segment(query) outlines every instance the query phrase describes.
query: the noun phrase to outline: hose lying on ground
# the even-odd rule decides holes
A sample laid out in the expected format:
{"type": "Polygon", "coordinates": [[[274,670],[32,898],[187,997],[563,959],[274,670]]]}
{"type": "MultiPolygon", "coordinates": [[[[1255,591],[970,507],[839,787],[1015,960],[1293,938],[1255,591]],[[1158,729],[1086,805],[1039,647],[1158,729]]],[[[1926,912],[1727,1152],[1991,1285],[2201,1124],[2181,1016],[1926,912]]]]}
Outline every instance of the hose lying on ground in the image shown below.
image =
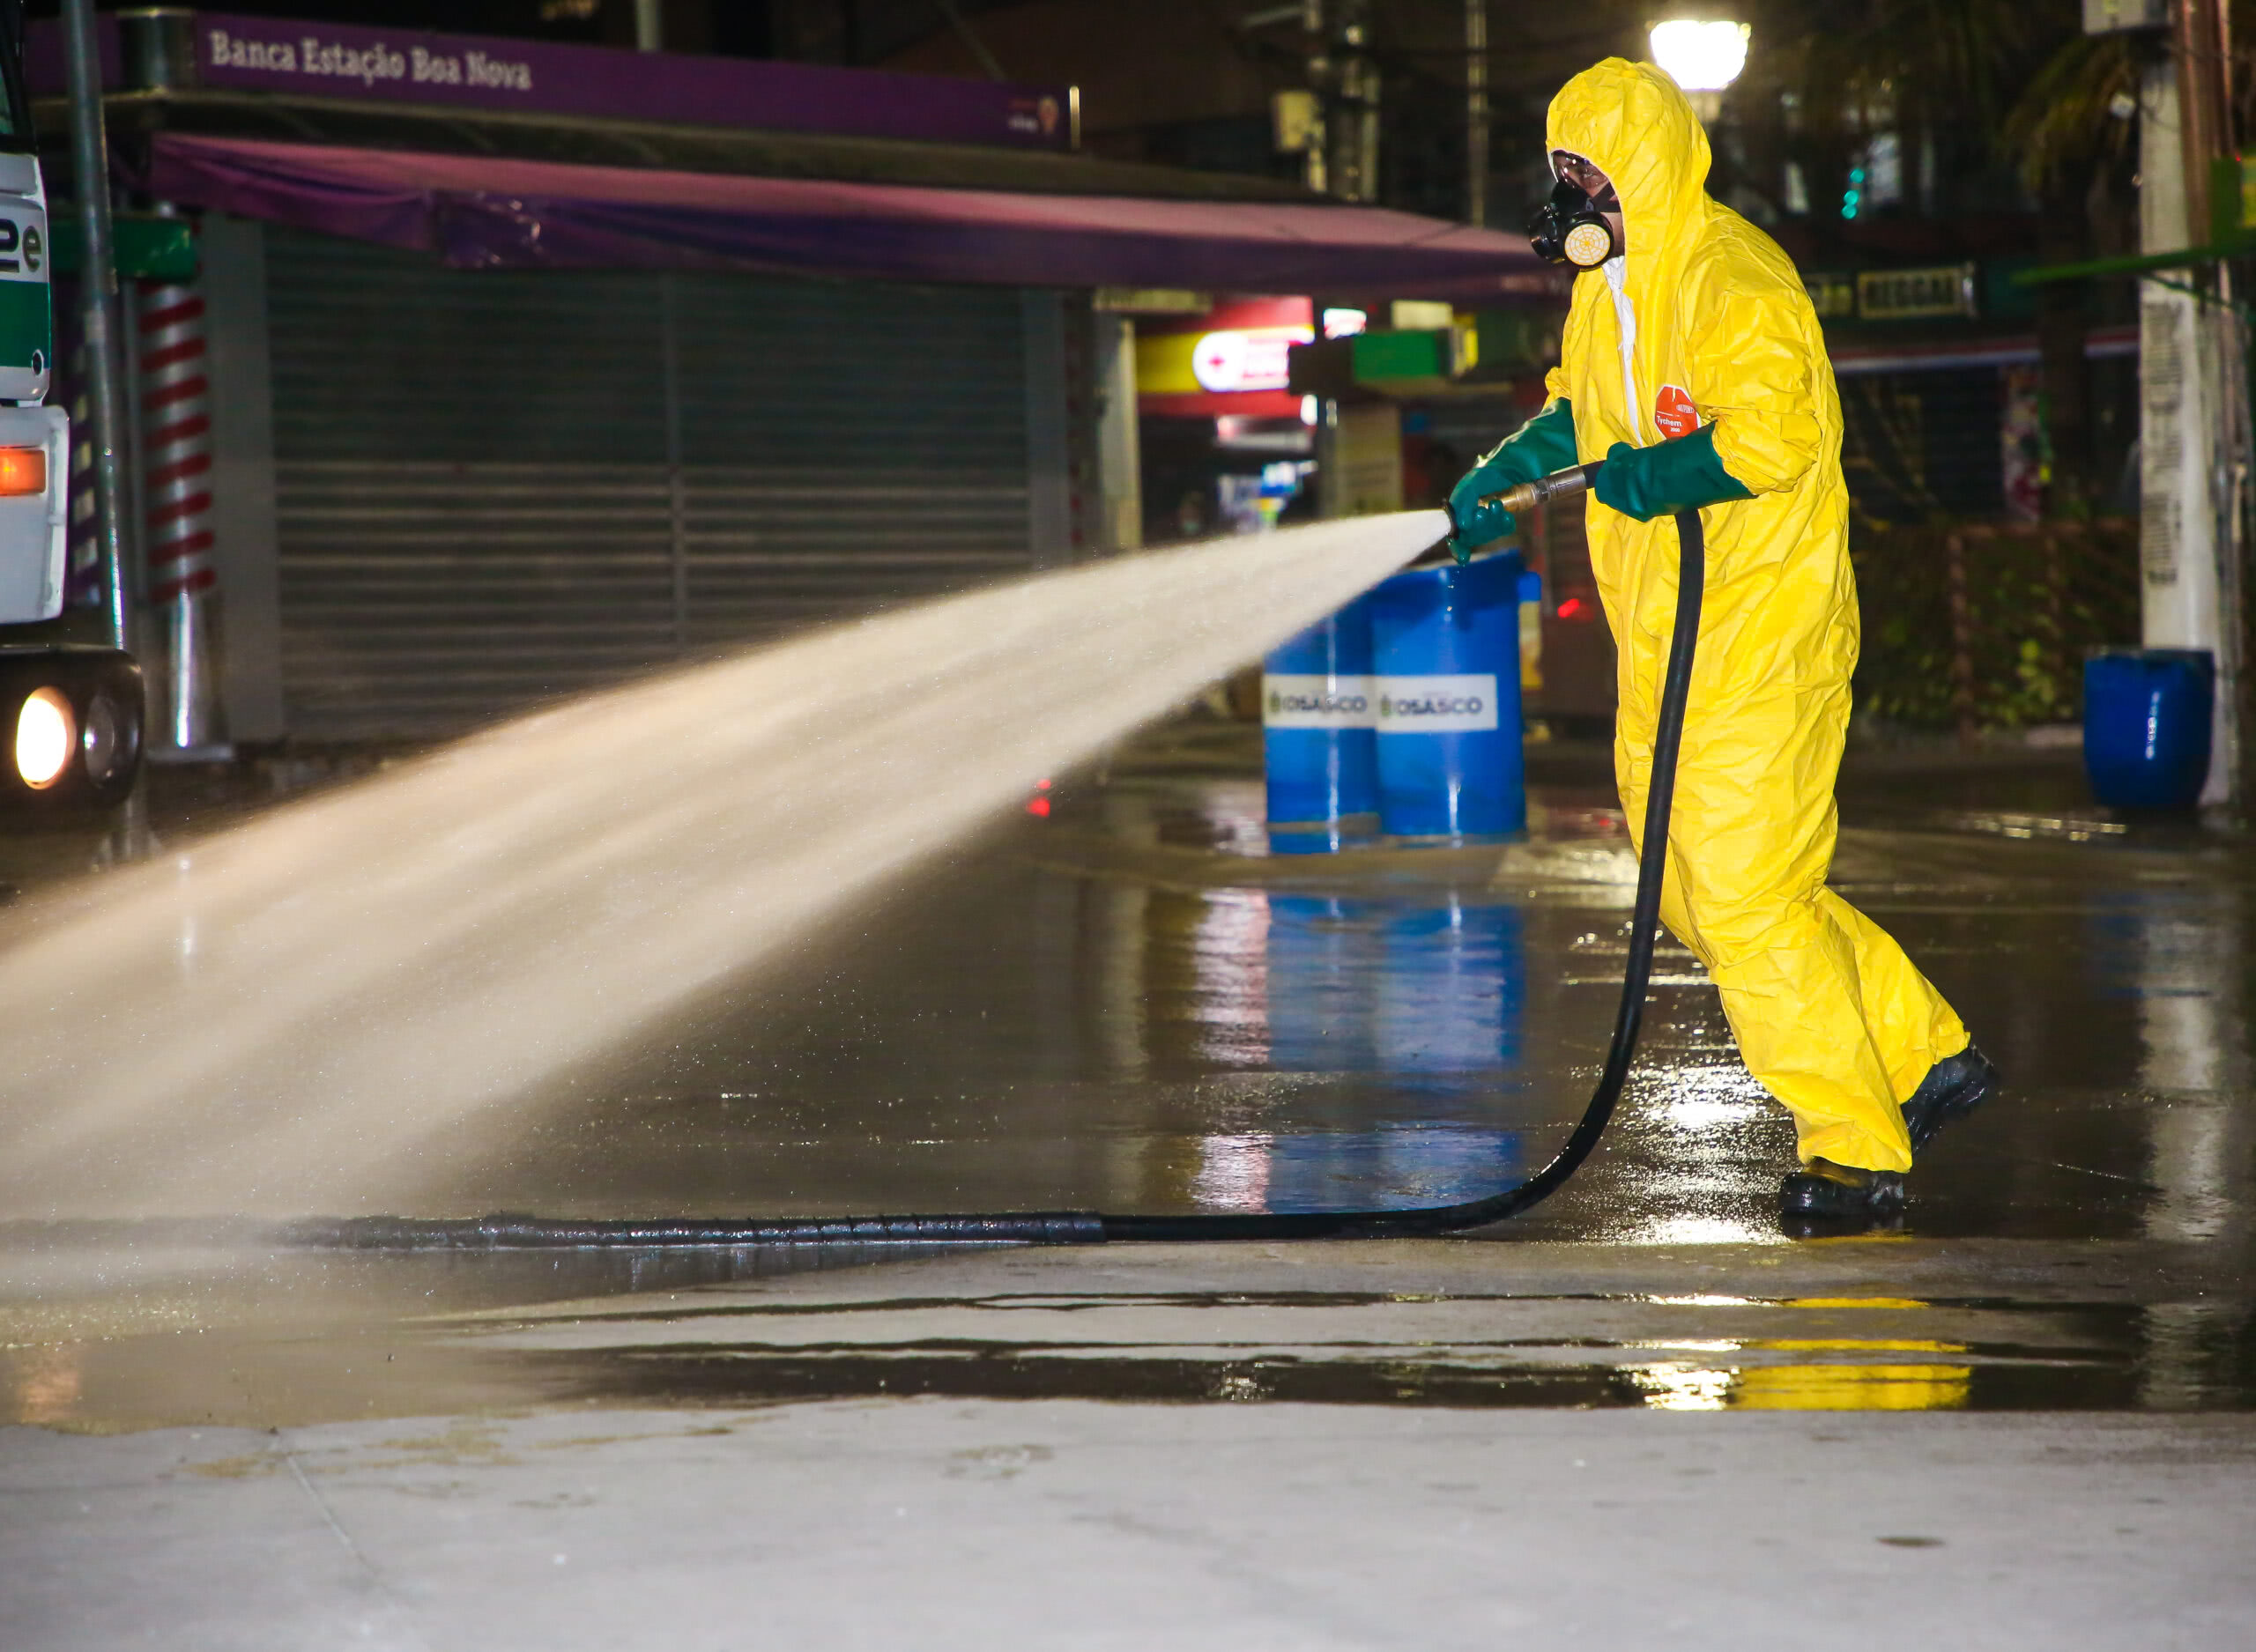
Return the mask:
{"type": "MultiPolygon", "coordinates": [[[[1604,1067],[1587,1107],[1558,1153],[1531,1177],[1488,1196],[1442,1206],[1406,1210],[1361,1209],[1297,1213],[1124,1215],[1091,1211],[1014,1212],[787,1219],[559,1220],[517,1215],[427,1219],[386,1216],[299,1221],[269,1233],[273,1241],[298,1247],[376,1250],[418,1250],[997,1243],[1065,1245],[1128,1241],[1228,1241],[1434,1235],[1470,1230],[1524,1212],[1564,1185],[1596,1146],[1622,1092],[1637,1039],[1656,939],[1675,774],[1699,627],[1704,578],[1704,542],[1696,510],[1676,515],[1681,544],[1678,596],[1654,745],[1625,977],[1604,1067]]],[[[1553,500],[1580,491],[1598,465],[1548,477],[1521,490],[1553,500]]]]}

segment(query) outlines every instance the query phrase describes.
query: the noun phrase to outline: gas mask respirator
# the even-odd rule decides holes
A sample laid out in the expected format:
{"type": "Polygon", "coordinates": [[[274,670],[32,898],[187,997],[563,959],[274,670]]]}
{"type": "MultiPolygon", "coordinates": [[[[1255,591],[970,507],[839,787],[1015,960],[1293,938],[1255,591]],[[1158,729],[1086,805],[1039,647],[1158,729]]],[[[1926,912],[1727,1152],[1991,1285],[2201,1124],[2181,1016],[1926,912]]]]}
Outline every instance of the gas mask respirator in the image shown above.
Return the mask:
{"type": "Polygon", "coordinates": [[[1619,250],[1616,236],[1603,214],[1616,200],[1610,187],[1602,198],[1594,198],[1579,185],[1562,176],[1548,198],[1532,214],[1527,226],[1532,249],[1546,261],[1567,263],[1579,270],[1597,269],[1619,250]]]}

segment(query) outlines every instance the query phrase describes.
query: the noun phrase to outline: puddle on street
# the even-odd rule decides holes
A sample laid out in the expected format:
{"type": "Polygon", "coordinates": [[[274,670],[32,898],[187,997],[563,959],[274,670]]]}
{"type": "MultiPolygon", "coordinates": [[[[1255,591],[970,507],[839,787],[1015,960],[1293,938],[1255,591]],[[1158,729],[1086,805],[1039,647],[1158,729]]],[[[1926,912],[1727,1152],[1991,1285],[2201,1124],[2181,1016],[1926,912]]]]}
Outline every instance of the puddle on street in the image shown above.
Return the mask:
{"type": "Polygon", "coordinates": [[[965,1295],[715,1302],[679,1278],[666,1299],[590,1302],[528,1317],[523,1310],[275,1331],[254,1327],[0,1348],[4,1420],[99,1431],[178,1424],[281,1426],[335,1419],[571,1404],[737,1408],[875,1398],[1336,1404],[1443,1408],[1629,1407],[1659,1410],[2245,1410],[2256,1404],[2256,1322],[2246,1301],[2161,1306],[2006,1300],[1660,1298],[1592,1293],[1514,1296],[1286,1292],[965,1295]]]}
{"type": "Polygon", "coordinates": [[[599,1404],[666,1403],[736,1406],[858,1398],[1053,1399],[1144,1403],[1252,1403],[1406,1406],[1443,1409],[1637,1407],[1668,1410],[2121,1410],[2136,1406],[2136,1376],[2131,1371],[2091,1364],[1822,1364],[1726,1368],[1681,1366],[1535,1365],[1498,1370],[1405,1359],[1305,1360],[1282,1356],[1236,1359],[1084,1358],[996,1347],[869,1355],[624,1354],[566,1383],[578,1397],[599,1404]]]}
{"type": "Polygon", "coordinates": [[[496,1333],[512,1353],[560,1377],[600,1341],[605,1359],[569,1377],[597,1401],[738,1405],[872,1396],[1370,1404],[1439,1407],[1635,1406],[1651,1409],[1993,1410],[2245,1409],[2256,1401],[2249,1304],[2215,1304],[2200,1335],[2188,1338],[2168,1314],[2125,1304],[1967,1299],[1663,1300],[1592,1294],[1485,1296],[1248,1292],[882,1300],[836,1304],[632,1310],[563,1328],[522,1322],[496,1333]]]}

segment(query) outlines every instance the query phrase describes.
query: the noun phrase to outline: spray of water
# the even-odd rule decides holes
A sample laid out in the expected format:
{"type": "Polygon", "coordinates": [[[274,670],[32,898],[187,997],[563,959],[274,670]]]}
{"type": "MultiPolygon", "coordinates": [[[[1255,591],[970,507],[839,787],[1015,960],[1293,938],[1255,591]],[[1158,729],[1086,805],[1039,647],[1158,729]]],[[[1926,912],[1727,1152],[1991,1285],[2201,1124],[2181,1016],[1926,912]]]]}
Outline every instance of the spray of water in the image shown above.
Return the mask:
{"type": "Polygon", "coordinates": [[[351,1213],[412,1156],[464,1151],[473,1118],[591,1060],[676,1005],[820,931],[823,922],[1080,759],[1335,607],[1446,531],[1437,511],[1311,526],[1095,564],[920,605],[565,704],[486,732],[380,778],[284,809],[173,856],[27,902],[0,931],[0,1014],[9,1075],[0,1105],[0,1217],[351,1213]]]}

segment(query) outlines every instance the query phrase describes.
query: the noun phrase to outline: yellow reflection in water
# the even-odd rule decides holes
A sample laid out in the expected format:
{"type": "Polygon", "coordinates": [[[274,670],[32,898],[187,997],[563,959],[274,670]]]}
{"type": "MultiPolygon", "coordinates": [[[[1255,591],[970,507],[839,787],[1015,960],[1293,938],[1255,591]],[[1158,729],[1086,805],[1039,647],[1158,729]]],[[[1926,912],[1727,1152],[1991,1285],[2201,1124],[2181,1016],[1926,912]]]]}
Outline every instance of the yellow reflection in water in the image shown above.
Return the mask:
{"type": "MultiPolygon", "coordinates": [[[[1762,1409],[1767,1410],[1919,1411],[1960,1408],[1967,1403],[1971,1368],[1950,1363],[1873,1362],[1872,1355],[1963,1355],[1965,1345],[1926,1338],[1809,1337],[1806,1338],[1679,1339],[1636,1341],[1626,1346],[1688,1353],[1756,1353],[1848,1354],[1866,1357],[1861,1361],[1743,1365],[1734,1369],[1661,1365],[1628,1372],[1650,1408],[1673,1410],[1762,1409]]],[[[1931,1304],[1917,1299],[1876,1296],[1785,1298],[1778,1306],[1819,1310],[1902,1310],[1926,1308],[1931,1304]]],[[[1645,1298],[1673,1305],[1771,1307],[1756,1300],[1716,1296],[1645,1298]]]]}
{"type": "MultiPolygon", "coordinates": [[[[1740,1367],[1737,1370],[1669,1365],[1632,1369],[1627,1374],[1643,1394],[1648,1408],[1667,1410],[1925,1411],[1962,1408],[1968,1397],[1971,1368],[1963,1366],[1919,1363],[1812,1363],[1740,1367]]],[[[1809,1344],[1810,1348],[1851,1347],[1884,1351],[1949,1351],[1945,1344],[1809,1344]]],[[[1749,1344],[1750,1347],[1786,1347],[1782,1344],[1749,1344]]]]}
{"type": "Polygon", "coordinates": [[[1747,1341],[1744,1345],[1747,1348],[1782,1352],[1844,1352],[1965,1353],[1964,1345],[1926,1339],[1762,1339],[1747,1341]]]}
{"type": "Polygon", "coordinates": [[[1732,1407],[1748,1409],[1873,1411],[1906,1411],[1956,1409],[1966,1404],[1971,1369],[1963,1366],[1894,1364],[1813,1364],[1747,1367],[1728,1398],[1732,1407]]]}

